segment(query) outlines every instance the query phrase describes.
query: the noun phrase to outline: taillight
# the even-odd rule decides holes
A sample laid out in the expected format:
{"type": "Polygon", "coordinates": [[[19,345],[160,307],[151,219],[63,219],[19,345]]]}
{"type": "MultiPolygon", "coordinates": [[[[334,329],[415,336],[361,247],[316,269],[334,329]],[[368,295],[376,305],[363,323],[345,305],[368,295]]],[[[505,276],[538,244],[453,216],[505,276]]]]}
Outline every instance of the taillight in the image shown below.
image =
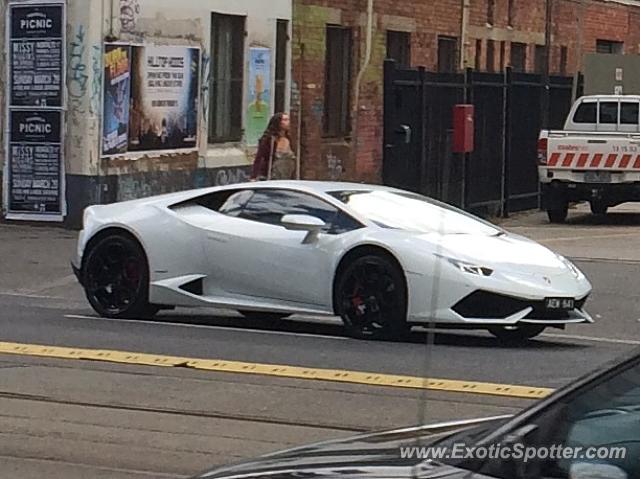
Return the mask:
{"type": "Polygon", "coordinates": [[[538,163],[541,165],[546,165],[547,163],[547,159],[548,139],[546,138],[540,138],[538,141],[537,147],[538,155],[538,163]]]}

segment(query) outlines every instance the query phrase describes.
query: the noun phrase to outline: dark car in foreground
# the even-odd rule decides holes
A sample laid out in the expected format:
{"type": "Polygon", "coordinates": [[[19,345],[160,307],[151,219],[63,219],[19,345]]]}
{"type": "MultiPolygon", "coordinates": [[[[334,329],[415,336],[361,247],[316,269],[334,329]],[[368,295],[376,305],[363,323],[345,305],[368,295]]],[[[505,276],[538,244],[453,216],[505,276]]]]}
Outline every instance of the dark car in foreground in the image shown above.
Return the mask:
{"type": "Polygon", "coordinates": [[[303,447],[264,456],[250,462],[218,469],[201,475],[199,479],[262,478],[281,479],[310,478],[498,478],[640,479],[640,350],[609,364],[565,387],[517,415],[417,427],[366,435],[303,447]]]}

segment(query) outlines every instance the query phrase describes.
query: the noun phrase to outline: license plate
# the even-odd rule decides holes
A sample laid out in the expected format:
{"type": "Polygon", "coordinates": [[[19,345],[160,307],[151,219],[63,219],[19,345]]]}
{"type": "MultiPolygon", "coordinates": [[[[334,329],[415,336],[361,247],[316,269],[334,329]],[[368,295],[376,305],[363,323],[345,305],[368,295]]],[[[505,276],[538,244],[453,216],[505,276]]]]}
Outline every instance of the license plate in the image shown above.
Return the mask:
{"type": "Polygon", "coordinates": [[[611,173],[604,171],[592,171],[590,172],[585,172],[585,182],[590,183],[611,183],[611,173]]]}
{"type": "Polygon", "coordinates": [[[547,310],[558,311],[572,311],[575,307],[575,300],[571,298],[547,298],[545,302],[546,308],[547,310]]]}

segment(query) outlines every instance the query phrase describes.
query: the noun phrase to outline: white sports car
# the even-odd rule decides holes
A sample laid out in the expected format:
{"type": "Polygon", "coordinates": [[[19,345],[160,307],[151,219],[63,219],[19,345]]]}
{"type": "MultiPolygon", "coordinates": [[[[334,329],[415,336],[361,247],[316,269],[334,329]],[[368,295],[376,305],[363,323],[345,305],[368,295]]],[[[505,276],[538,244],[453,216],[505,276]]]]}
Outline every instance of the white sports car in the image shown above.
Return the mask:
{"type": "Polygon", "coordinates": [[[457,209],[413,193],[387,187],[333,182],[269,181],[195,190],[109,205],[92,206],[86,210],[73,267],[95,312],[107,318],[149,318],[162,309],[200,306],[236,309],[246,316],[282,318],[292,314],[340,315],[349,334],[361,338],[401,337],[413,325],[488,330],[505,341],[529,340],[547,328],[593,321],[583,308],[592,287],[581,271],[567,259],[530,240],[512,234],[457,209]]]}

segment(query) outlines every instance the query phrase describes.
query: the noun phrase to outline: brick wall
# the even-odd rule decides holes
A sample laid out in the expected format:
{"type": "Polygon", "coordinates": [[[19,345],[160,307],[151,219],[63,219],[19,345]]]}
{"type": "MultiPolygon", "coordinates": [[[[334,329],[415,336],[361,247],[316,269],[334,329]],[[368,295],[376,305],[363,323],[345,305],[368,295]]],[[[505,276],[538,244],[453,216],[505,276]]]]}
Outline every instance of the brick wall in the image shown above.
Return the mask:
{"type": "MultiPolygon", "coordinates": [[[[322,132],[325,98],[325,35],[327,23],[353,27],[354,55],[352,90],[353,95],[356,75],[364,54],[366,0],[295,0],[292,41],[294,92],[292,104],[293,123],[297,124],[300,106],[302,110],[301,130],[294,128],[294,137],[301,136],[302,177],[306,179],[335,179],[374,182],[381,182],[383,118],[383,64],[386,53],[386,30],[403,30],[411,33],[411,63],[435,70],[438,64],[438,35],[456,37],[460,46],[462,7],[463,0],[415,0],[409,1],[375,0],[374,36],[371,63],[365,73],[360,91],[360,108],[352,113],[352,121],[357,114],[357,131],[353,131],[350,138],[324,138],[322,132]]],[[[625,42],[625,53],[638,53],[640,48],[640,29],[633,27],[640,24],[640,8],[596,0],[587,1],[583,10],[571,0],[554,0],[553,8],[552,45],[550,64],[552,73],[560,74],[562,47],[566,47],[566,72],[570,74],[582,68],[578,48],[580,37],[582,53],[594,52],[597,39],[625,42]]],[[[477,54],[481,68],[486,69],[488,41],[494,44],[494,67],[496,71],[510,64],[511,44],[515,42],[526,44],[526,71],[534,71],[536,45],[545,45],[545,0],[513,0],[512,22],[508,22],[509,0],[495,0],[493,24],[488,23],[488,0],[471,0],[466,40],[463,46],[466,66],[475,67],[477,54]]]]}

